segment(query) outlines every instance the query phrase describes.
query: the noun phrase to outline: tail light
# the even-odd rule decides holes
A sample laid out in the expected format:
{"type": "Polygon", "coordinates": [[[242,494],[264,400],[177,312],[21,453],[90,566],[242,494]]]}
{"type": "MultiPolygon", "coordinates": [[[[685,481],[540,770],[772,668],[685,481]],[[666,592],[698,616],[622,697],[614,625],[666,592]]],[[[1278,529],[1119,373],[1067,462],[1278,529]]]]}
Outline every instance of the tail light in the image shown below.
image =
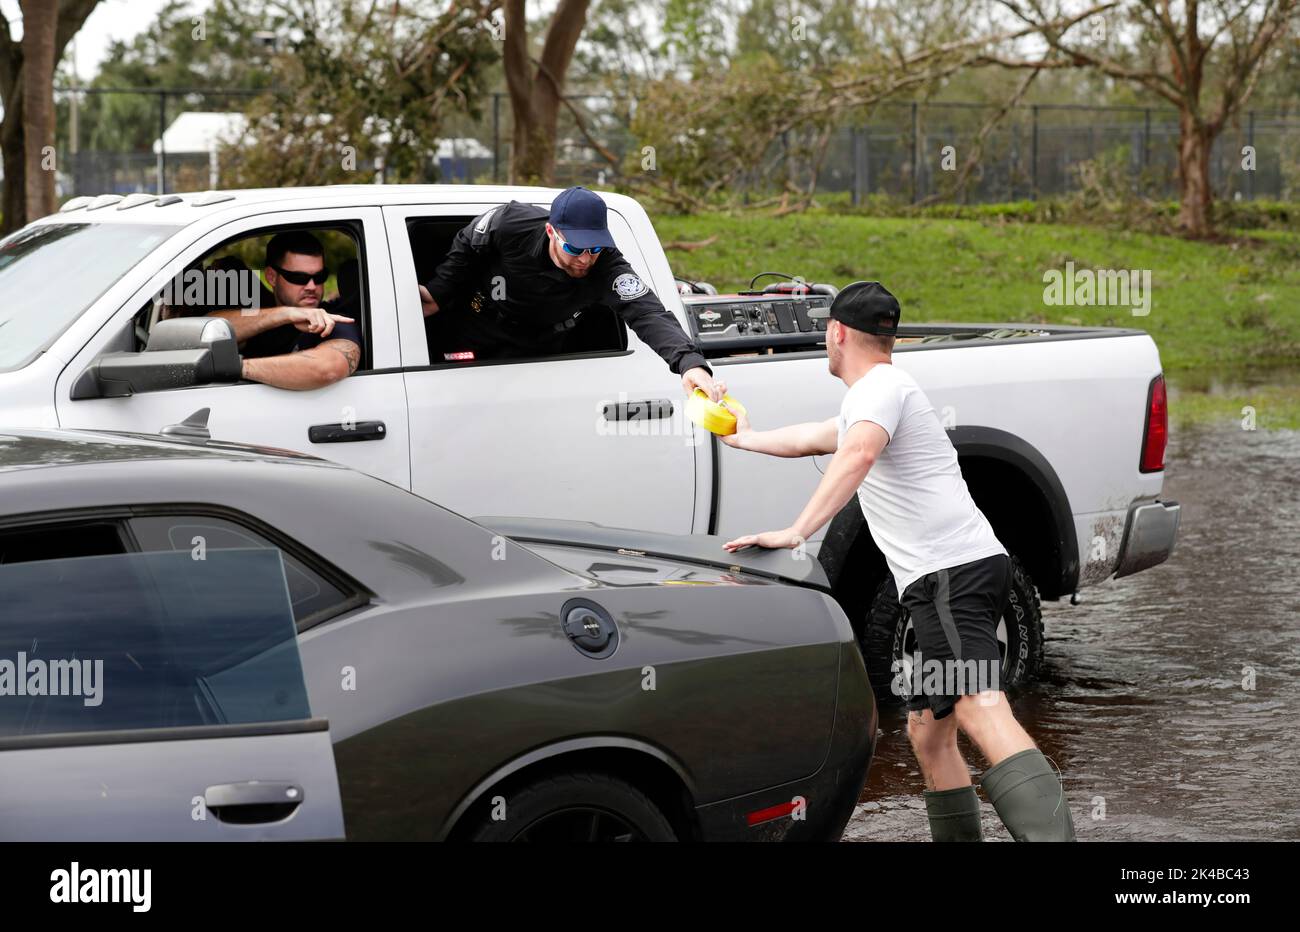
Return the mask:
{"type": "Polygon", "coordinates": [[[751,827],[791,815],[798,807],[796,800],[748,813],[746,816],[747,824],[751,827]]]}
{"type": "Polygon", "coordinates": [[[1163,375],[1158,375],[1152,380],[1149,391],[1139,472],[1147,473],[1163,470],[1168,431],[1167,425],[1168,413],[1167,393],[1163,375]]]}

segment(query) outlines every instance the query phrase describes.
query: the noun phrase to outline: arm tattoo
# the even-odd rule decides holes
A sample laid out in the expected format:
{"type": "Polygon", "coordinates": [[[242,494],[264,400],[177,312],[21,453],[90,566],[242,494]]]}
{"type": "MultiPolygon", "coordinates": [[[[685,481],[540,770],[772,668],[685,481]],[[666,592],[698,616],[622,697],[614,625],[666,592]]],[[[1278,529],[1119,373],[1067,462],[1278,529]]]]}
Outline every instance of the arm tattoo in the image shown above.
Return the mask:
{"type": "Polygon", "coordinates": [[[354,374],[359,364],[360,358],[360,351],[358,346],[350,341],[339,341],[347,346],[343,346],[332,343],[328,344],[329,348],[339,353],[344,356],[348,363],[348,375],[354,374]]]}

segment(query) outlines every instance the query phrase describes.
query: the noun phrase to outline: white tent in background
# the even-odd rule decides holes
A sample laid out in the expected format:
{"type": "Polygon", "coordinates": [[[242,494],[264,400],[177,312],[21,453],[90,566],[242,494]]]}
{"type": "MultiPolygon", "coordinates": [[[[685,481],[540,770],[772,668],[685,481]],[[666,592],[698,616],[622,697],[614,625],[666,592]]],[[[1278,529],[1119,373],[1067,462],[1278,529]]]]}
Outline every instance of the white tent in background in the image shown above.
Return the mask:
{"type": "Polygon", "coordinates": [[[438,139],[436,156],[439,160],[457,158],[492,158],[492,151],[477,139],[470,137],[458,137],[438,139]]]}
{"type": "Polygon", "coordinates": [[[247,128],[247,120],[244,114],[237,112],[205,112],[187,111],[179,114],[165,130],[161,139],[154,142],[153,151],[158,154],[164,151],[169,155],[186,155],[207,154],[209,161],[209,189],[218,189],[219,178],[217,152],[222,143],[234,141],[243,135],[247,128]]]}

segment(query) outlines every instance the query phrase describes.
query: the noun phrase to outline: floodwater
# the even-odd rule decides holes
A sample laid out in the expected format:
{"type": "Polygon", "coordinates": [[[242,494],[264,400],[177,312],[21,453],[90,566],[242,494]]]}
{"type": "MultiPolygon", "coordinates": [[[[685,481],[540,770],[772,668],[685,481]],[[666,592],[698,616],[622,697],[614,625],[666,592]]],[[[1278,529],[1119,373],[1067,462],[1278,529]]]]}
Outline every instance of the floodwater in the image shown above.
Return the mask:
{"type": "MultiPolygon", "coordinates": [[[[1040,682],[1011,696],[1016,716],[1044,752],[1060,768],[1079,840],[1300,840],[1300,574],[1300,432],[1245,431],[1231,427],[1197,427],[1171,433],[1163,497],[1182,503],[1181,527],[1173,557],[1160,567],[1082,590],[1079,605],[1044,603],[1046,658],[1040,682]]],[[[844,840],[929,840],[922,779],[907,742],[904,712],[882,707],[876,759],[844,840]]],[[[981,792],[985,840],[1011,840],[981,792]]],[[[963,737],[960,744],[976,781],[987,764],[963,737]]]]}

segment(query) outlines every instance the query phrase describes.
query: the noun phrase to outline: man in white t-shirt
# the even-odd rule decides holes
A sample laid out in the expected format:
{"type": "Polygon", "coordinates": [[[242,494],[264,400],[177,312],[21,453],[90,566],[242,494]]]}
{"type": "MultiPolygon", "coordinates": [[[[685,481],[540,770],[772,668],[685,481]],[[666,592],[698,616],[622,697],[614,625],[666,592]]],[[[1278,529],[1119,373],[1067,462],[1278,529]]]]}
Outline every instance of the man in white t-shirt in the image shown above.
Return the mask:
{"type": "Polygon", "coordinates": [[[978,798],[956,741],[958,727],[967,734],[992,765],[980,780],[997,813],[1017,841],[1075,840],[1072,820],[1058,774],[1016,720],[998,684],[1002,666],[995,628],[1009,600],[1011,559],[969,494],[952,444],[928,399],[909,374],[893,365],[891,355],[901,312],[896,298],[877,282],[858,282],[847,286],[819,316],[828,318],[826,340],[830,372],[849,386],[838,417],[766,431],[753,430],[744,415],[737,415],[737,433],[722,438],[730,447],[788,457],[835,453],[813,497],[789,528],[736,538],[723,545],[729,552],[748,546],[794,549],[816,533],[856,494],[872,537],[883,554],[904,606],[910,612],[918,647],[908,706],[908,734],[926,781],[925,796],[933,840],[976,841],[982,840],[978,798]]]}

